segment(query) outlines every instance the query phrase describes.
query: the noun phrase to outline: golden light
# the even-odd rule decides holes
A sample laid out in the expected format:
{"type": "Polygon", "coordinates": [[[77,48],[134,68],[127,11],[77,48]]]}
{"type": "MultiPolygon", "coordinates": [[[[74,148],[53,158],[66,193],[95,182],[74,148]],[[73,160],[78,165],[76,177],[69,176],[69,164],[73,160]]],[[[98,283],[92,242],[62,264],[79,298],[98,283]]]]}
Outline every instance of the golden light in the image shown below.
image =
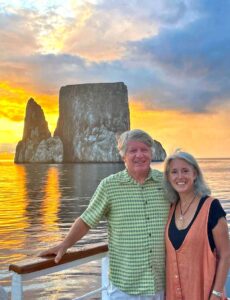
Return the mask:
{"type": "Polygon", "coordinates": [[[130,108],[131,128],[140,128],[150,133],[152,137],[160,142],[168,154],[173,152],[177,148],[181,148],[189,152],[198,157],[229,157],[230,149],[230,125],[228,121],[230,111],[228,110],[217,111],[212,113],[193,114],[185,113],[179,111],[159,110],[152,110],[146,109],[144,105],[139,102],[131,101],[130,104],[130,108]],[[224,140],[224,145],[219,142],[224,140]]]}
{"type": "MultiPolygon", "coordinates": [[[[45,196],[42,203],[42,225],[45,229],[49,231],[50,230],[53,234],[57,233],[57,237],[53,236],[54,240],[59,238],[59,233],[58,220],[57,222],[61,195],[60,197],[59,179],[58,176],[58,171],[56,167],[49,167],[48,171],[45,189],[45,196]]],[[[47,237],[43,237],[43,242],[46,238],[47,237]]],[[[47,238],[49,239],[48,235],[47,238]]]]}
{"type": "MultiPolygon", "coordinates": [[[[28,228],[27,205],[25,185],[25,170],[23,166],[16,168],[16,172],[11,172],[12,182],[17,182],[17,190],[12,192],[12,187],[8,181],[8,174],[6,174],[6,179],[2,178],[0,184],[2,190],[4,190],[4,194],[7,194],[7,189],[10,196],[9,198],[5,198],[1,197],[0,206],[0,210],[2,213],[0,218],[1,240],[1,250],[15,249],[21,245],[24,245],[26,242],[26,234],[25,230],[28,228]],[[17,201],[14,200],[17,199],[17,201]]],[[[7,172],[10,172],[9,166],[6,166],[7,172]]],[[[23,259],[23,254],[20,254],[20,259],[23,259]]],[[[5,166],[1,166],[3,169],[5,166]]],[[[14,166],[11,167],[14,168],[14,166]]],[[[4,172],[1,173],[4,174],[4,172]]]]}
{"type": "MultiPolygon", "coordinates": [[[[58,116],[58,95],[46,95],[35,92],[31,90],[27,90],[26,88],[18,87],[6,81],[0,83],[0,145],[2,144],[11,143],[15,146],[17,142],[21,140],[23,134],[24,122],[26,107],[28,100],[32,97],[42,108],[49,126],[49,130],[53,133],[56,127],[58,116]]],[[[2,151],[0,146],[1,153],[2,151]]]]}

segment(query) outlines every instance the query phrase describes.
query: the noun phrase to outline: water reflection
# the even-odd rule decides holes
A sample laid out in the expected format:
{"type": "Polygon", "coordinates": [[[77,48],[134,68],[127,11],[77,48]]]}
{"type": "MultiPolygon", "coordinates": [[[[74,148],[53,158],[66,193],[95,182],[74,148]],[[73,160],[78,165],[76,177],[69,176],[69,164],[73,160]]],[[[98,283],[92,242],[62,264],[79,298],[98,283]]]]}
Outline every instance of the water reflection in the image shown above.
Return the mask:
{"type": "Polygon", "coordinates": [[[26,191],[24,183],[25,181],[25,168],[17,168],[16,173],[14,169],[11,165],[1,166],[0,187],[1,192],[0,197],[0,238],[1,242],[0,261],[8,261],[10,256],[11,261],[17,261],[23,259],[25,256],[21,253],[17,251],[18,247],[23,249],[27,236],[25,231],[28,226],[27,208],[26,191]],[[18,183],[12,185],[10,183],[18,183]]]}
{"type": "Polygon", "coordinates": [[[90,164],[63,164],[58,167],[59,177],[60,193],[61,201],[59,213],[59,217],[61,221],[66,221],[66,216],[72,215],[74,219],[75,218],[80,215],[88,204],[90,198],[94,192],[100,181],[105,177],[113,173],[115,173],[123,169],[124,165],[120,163],[114,164],[96,164],[92,163],[90,164]],[[68,199],[68,203],[66,202],[68,199]]]}
{"type": "Polygon", "coordinates": [[[27,203],[26,212],[30,225],[30,227],[34,227],[33,226],[41,223],[43,217],[41,208],[42,202],[46,197],[47,185],[48,170],[47,165],[35,164],[37,165],[27,164],[25,166],[24,164],[25,173],[25,177],[24,182],[25,186],[27,203]]]}
{"type": "Polygon", "coordinates": [[[72,198],[81,197],[87,197],[91,196],[97,186],[102,179],[110,174],[115,173],[125,168],[122,163],[95,164],[97,163],[86,164],[82,163],[83,164],[63,164],[58,166],[60,187],[61,187],[61,198],[69,198],[74,197],[72,198]]]}
{"type": "Polygon", "coordinates": [[[58,172],[57,168],[53,167],[50,167],[49,170],[47,177],[47,184],[45,187],[45,191],[46,197],[43,199],[42,204],[41,210],[42,214],[42,223],[45,228],[49,227],[52,230],[58,230],[58,223],[57,225],[58,218],[58,214],[60,207],[60,202],[61,196],[59,182],[58,172]]]}
{"type": "MultiPolygon", "coordinates": [[[[101,179],[124,168],[123,164],[63,164],[59,165],[39,164],[32,164],[16,165],[8,163],[1,163],[0,174],[0,236],[1,242],[0,257],[1,269],[10,263],[23,259],[27,256],[35,255],[39,250],[49,243],[54,243],[62,238],[75,218],[79,216],[88,204],[90,198],[101,179]]],[[[105,238],[104,224],[103,221],[98,228],[91,232],[91,235],[86,237],[87,243],[92,238],[93,242],[105,238]]]]}

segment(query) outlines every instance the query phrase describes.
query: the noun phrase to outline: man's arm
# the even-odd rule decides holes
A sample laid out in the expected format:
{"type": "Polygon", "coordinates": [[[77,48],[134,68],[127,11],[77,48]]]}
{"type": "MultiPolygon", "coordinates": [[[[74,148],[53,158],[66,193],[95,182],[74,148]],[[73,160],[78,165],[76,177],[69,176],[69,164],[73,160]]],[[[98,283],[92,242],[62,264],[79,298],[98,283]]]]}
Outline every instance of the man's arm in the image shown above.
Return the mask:
{"type": "Polygon", "coordinates": [[[56,255],[55,259],[55,263],[57,263],[61,260],[62,256],[66,253],[67,249],[74,245],[77,241],[79,241],[89,230],[90,228],[80,217],[76,219],[76,220],[71,227],[67,235],[63,241],[59,244],[58,245],[51,248],[40,253],[39,256],[45,256],[54,254],[56,255]]]}
{"type": "Polygon", "coordinates": [[[56,246],[42,252],[41,252],[39,256],[56,255],[55,262],[58,263],[66,252],[68,248],[75,244],[78,241],[88,232],[90,228],[95,227],[101,219],[105,213],[108,207],[108,200],[106,190],[102,181],[97,188],[92,198],[88,207],[83,213],[73,224],[64,240],[56,246]]]}

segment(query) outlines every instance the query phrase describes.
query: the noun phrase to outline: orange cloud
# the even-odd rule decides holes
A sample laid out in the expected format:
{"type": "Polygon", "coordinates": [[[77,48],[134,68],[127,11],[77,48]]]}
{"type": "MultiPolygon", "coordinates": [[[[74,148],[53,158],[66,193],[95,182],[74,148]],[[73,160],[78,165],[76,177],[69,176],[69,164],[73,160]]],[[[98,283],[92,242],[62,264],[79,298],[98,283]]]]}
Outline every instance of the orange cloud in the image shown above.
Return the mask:
{"type": "Polygon", "coordinates": [[[24,88],[15,86],[11,83],[5,81],[0,83],[0,100],[1,98],[0,107],[0,117],[6,118],[16,122],[24,120],[25,112],[26,105],[28,100],[32,97],[48,114],[53,115],[58,115],[58,95],[48,95],[40,94],[31,90],[27,90],[24,88]]]}
{"type": "Polygon", "coordinates": [[[49,130],[53,133],[56,127],[58,116],[58,95],[47,95],[35,93],[31,90],[27,90],[24,88],[16,86],[11,83],[5,81],[0,83],[0,146],[0,152],[10,151],[14,151],[16,146],[17,142],[21,140],[23,133],[24,121],[25,113],[27,102],[32,96],[38,104],[41,105],[45,115],[45,117],[49,125],[49,130]],[[13,144],[10,148],[9,144],[13,144]]]}
{"type": "Polygon", "coordinates": [[[183,114],[182,112],[165,110],[148,110],[140,102],[130,101],[131,128],[140,128],[150,133],[156,140],[160,141],[168,154],[172,152],[177,148],[182,148],[198,157],[229,157],[230,149],[230,134],[229,116],[230,110],[223,110],[210,114],[183,114]]]}

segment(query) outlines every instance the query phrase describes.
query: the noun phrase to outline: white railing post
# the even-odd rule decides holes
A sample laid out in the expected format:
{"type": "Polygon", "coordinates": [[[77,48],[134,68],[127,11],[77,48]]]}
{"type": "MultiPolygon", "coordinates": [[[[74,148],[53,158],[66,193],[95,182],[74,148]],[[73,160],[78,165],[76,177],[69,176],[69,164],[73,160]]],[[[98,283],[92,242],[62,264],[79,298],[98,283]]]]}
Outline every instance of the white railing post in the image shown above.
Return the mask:
{"type": "MultiPolygon", "coordinates": [[[[23,300],[23,282],[29,280],[33,279],[53,273],[61,271],[78,266],[93,261],[100,259],[107,256],[108,248],[107,244],[101,244],[103,245],[92,246],[85,249],[80,250],[71,252],[65,254],[60,264],[55,264],[55,263],[52,257],[43,258],[29,259],[22,262],[18,264],[13,264],[9,266],[9,268],[11,279],[11,289],[8,287],[4,289],[0,287],[0,300],[6,300],[9,298],[1,297],[1,293],[5,295],[5,291],[11,292],[11,300],[23,300]]],[[[105,259],[102,264],[102,280],[103,286],[95,290],[89,292],[77,299],[88,299],[87,297],[101,292],[103,288],[106,289],[108,282],[108,263],[105,259]]],[[[103,300],[107,300],[107,292],[103,298],[103,300]]]]}
{"type": "Polygon", "coordinates": [[[0,299],[3,300],[7,300],[8,298],[8,296],[6,290],[4,288],[0,286],[0,299]]]}
{"type": "Polygon", "coordinates": [[[106,300],[110,299],[108,297],[107,289],[109,285],[109,275],[108,277],[109,269],[109,259],[107,255],[106,257],[102,258],[101,269],[101,277],[102,293],[102,300],[106,300]]]}
{"type": "Polygon", "coordinates": [[[12,280],[11,297],[12,300],[23,300],[23,293],[22,280],[22,276],[14,272],[13,271],[12,280]]]}
{"type": "MultiPolygon", "coordinates": [[[[230,297],[230,271],[229,271],[225,285],[226,295],[227,297],[230,297]]],[[[229,299],[230,299],[230,298],[227,298],[229,299]]]]}

